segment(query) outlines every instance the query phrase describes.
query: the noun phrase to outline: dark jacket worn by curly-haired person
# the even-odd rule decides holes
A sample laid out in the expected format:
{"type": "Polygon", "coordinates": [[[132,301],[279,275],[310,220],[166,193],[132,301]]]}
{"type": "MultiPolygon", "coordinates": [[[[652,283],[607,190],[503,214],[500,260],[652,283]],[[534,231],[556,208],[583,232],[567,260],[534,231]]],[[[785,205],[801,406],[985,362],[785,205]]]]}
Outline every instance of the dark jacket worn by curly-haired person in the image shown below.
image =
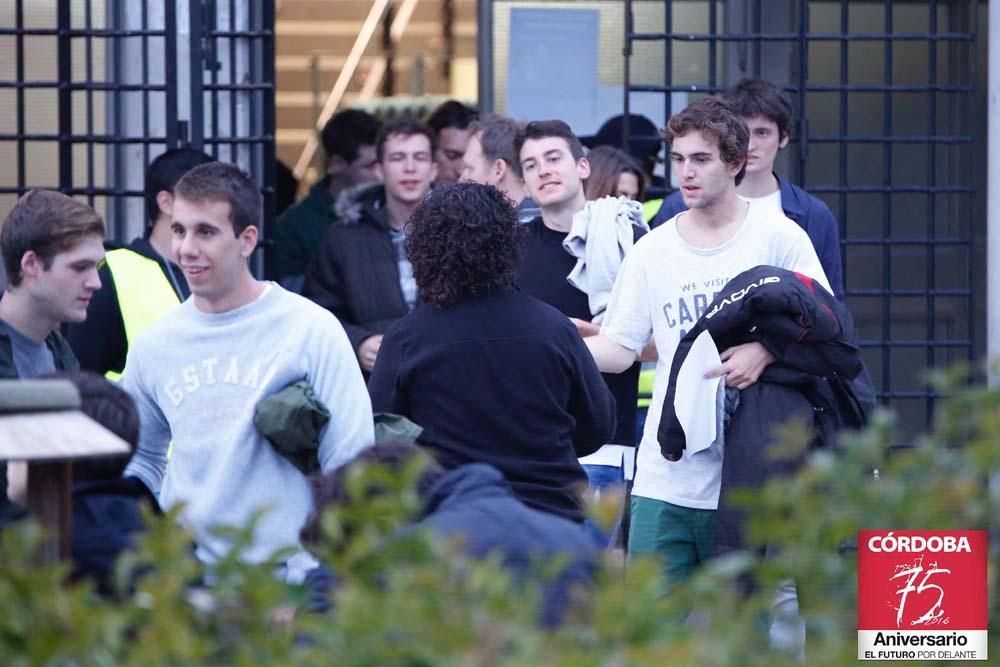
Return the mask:
{"type": "Polygon", "coordinates": [[[386,333],[368,386],[374,410],[404,415],[424,428],[419,440],[447,470],[473,462],[488,463],[501,471],[521,501],[530,507],[580,522],[585,518],[580,494],[588,480],[576,458],[593,453],[611,438],[615,430],[615,402],[574,325],[557,310],[510,286],[485,295],[471,296],[444,308],[423,303],[386,333]]]}

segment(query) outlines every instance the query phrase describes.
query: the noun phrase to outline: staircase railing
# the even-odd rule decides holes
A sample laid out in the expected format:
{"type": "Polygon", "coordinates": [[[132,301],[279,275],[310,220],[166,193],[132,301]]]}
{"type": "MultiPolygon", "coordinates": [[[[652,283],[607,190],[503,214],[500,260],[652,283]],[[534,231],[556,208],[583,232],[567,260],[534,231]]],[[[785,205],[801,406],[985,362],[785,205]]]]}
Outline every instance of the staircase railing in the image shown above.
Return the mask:
{"type": "MultiPolygon", "coordinates": [[[[372,6],[345,62],[317,118],[315,132],[310,135],[293,170],[296,178],[302,180],[319,146],[318,134],[340,105],[349,86],[354,77],[363,55],[367,49],[390,0],[373,0],[372,6]]],[[[365,101],[373,98],[387,71],[387,61],[384,55],[380,55],[375,60],[358,96],[359,101],[365,101]]],[[[393,20],[390,30],[390,38],[393,43],[398,43],[403,36],[415,10],[419,0],[404,0],[393,20]]]]}

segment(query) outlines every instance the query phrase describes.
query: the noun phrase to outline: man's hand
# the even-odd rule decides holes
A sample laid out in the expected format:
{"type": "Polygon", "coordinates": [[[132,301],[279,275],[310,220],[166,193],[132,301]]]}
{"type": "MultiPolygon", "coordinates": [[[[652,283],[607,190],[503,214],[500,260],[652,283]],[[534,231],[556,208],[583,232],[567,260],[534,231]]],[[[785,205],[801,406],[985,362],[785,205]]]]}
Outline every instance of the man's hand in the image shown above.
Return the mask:
{"type": "Polygon", "coordinates": [[[367,338],[358,346],[357,355],[362,367],[366,372],[371,372],[375,363],[377,356],[384,335],[378,334],[367,338]]]}
{"type": "Polygon", "coordinates": [[[724,363],[720,366],[705,373],[704,377],[708,379],[725,375],[726,385],[742,390],[748,388],[756,382],[767,367],[777,359],[761,344],[757,342],[751,342],[726,349],[719,357],[724,363]]]}
{"type": "Polygon", "coordinates": [[[587,338],[596,335],[600,333],[600,325],[577,318],[569,317],[570,321],[575,325],[582,338],[587,338]]]}

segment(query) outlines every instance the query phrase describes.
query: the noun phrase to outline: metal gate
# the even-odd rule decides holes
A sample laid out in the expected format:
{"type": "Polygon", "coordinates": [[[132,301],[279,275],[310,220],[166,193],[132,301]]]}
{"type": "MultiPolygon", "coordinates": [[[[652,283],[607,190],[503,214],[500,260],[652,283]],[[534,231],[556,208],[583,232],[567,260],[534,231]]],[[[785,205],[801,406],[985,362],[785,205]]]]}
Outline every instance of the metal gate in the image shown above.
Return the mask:
{"type": "Polygon", "coordinates": [[[80,2],[16,0],[0,10],[0,146],[5,157],[0,163],[0,215],[4,216],[18,196],[32,187],[54,188],[83,198],[105,216],[111,240],[126,242],[142,231],[145,217],[142,199],[144,167],[166,148],[188,145],[245,168],[261,186],[265,199],[265,226],[274,216],[274,1],[248,3],[231,0],[180,0],[163,3],[150,0],[84,0],[80,2]]]}
{"type": "Polygon", "coordinates": [[[629,92],[662,93],[668,118],[671,112],[671,94],[686,93],[688,98],[714,93],[745,77],[763,77],[783,86],[792,97],[797,118],[791,144],[778,168],[829,205],[839,223],[848,302],[861,332],[864,355],[881,400],[894,406],[906,433],[930,425],[935,396],[923,370],[972,359],[981,353],[973,342],[984,321],[975,298],[983,267],[973,241],[985,227],[976,185],[985,156],[975,140],[982,120],[975,114],[982,96],[978,75],[983,54],[976,41],[978,2],[892,2],[773,0],[684,2],[625,0],[625,105],[628,110],[629,92]]]}

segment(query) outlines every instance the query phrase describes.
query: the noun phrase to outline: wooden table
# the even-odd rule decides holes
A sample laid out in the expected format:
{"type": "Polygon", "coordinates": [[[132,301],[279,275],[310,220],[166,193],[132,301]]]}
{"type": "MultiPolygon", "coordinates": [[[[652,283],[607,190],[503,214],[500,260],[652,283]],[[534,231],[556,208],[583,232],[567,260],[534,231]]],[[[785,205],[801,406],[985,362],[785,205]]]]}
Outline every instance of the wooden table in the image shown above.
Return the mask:
{"type": "Polygon", "coordinates": [[[0,461],[24,461],[28,463],[27,510],[51,532],[42,547],[40,557],[46,561],[70,557],[72,541],[72,465],[75,460],[128,454],[130,449],[127,443],[79,411],[80,399],[74,385],[66,380],[1,380],[0,385],[0,461]]]}

